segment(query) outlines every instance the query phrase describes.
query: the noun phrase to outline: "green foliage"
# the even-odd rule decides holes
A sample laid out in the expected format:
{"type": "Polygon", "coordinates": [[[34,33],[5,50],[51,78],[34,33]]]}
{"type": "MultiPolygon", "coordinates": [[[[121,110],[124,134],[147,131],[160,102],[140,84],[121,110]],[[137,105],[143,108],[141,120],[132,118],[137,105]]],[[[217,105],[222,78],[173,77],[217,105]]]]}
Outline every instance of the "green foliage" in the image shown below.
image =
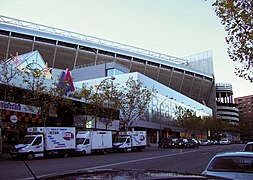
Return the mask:
{"type": "Polygon", "coordinates": [[[134,80],[133,78],[129,78],[124,86],[120,86],[118,83],[114,83],[112,78],[107,78],[101,81],[99,85],[88,88],[84,85],[78,94],[78,97],[87,100],[91,105],[88,110],[86,105],[86,113],[89,112],[92,117],[95,121],[95,129],[97,128],[96,125],[98,120],[103,123],[104,123],[106,128],[107,128],[111,125],[113,120],[118,119],[122,122],[120,123],[124,125],[127,130],[132,124],[135,121],[142,115],[143,115],[147,108],[150,102],[153,91],[145,88],[142,83],[138,80],[134,80]]]}
{"type": "Polygon", "coordinates": [[[243,77],[253,83],[253,22],[252,10],[253,0],[216,0],[213,6],[215,10],[217,16],[221,19],[221,23],[225,26],[225,30],[228,34],[226,38],[226,41],[229,46],[228,49],[228,54],[230,58],[234,61],[239,62],[240,66],[235,68],[235,74],[239,76],[239,77],[243,77]]]}
{"type": "Polygon", "coordinates": [[[187,133],[191,133],[193,137],[199,132],[202,134],[202,132],[206,130],[204,126],[204,122],[201,117],[199,117],[197,116],[195,111],[184,108],[180,106],[178,107],[176,107],[175,114],[176,119],[175,122],[176,122],[178,126],[182,127],[187,133]]]}
{"type": "MultiPolygon", "coordinates": [[[[37,69],[33,69],[32,67],[27,66],[24,70],[25,74],[23,77],[23,87],[29,90],[29,93],[25,93],[23,96],[25,100],[25,102],[30,111],[33,111],[38,113],[43,120],[44,122],[44,127],[46,124],[46,120],[47,122],[48,117],[52,116],[55,117],[59,115],[63,115],[70,112],[73,113],[75,110],[74,102],[64,96],[63,89],[60,88],[62,87],[58,87],[57,88],[56,83],[51,84],[51,81],[47,81],[43,75],[42,77],[42,73],[41,70],[37,69]],[[57,111],[61,110],[61,112],[60,113],[57,111]],[[47,85],[51,85],[50,87],[47,85]]],[[[66,83],[68,82],[64,82],[62,83],[66,83]]]]}
{"type": "Polygon", "coordinates": [[[119,105],[121,95],[120,94],[120,89],[118,84],[113,82],[113,79],[109,78],[107,78],[100,82],[101,83],[97,86],[91,88],[93,88],[95,93],[91,94],[90,102],[94,105],[95,109],[95,111],[93,111],[93,118],[95,118],[95,127],[96,129],[96,124],[98,120],[105,124],[106,129],[112,124],[113,119],[118,119],[117,112],[119,105]]]}
{"type": "Polygon", "coordinates": [[[4,59],[0,60],[0,86],[1,92],[0,99],[5,102],[12,102],[15,97],[16,93],[12,87],[13,87],[13,80],[15,80],[21,73],[15,66],[9,63],[9,62],[13,60],[14,57],[10,58],[12,59],[8,59],[10,60],[4,59]]]}
{"type": "Polygon", "coordinates": [[[239,133],[239,126],[236,124],[230,123],[230,122],[219,119],[214,118],[210,116],[207,116],[203,117],[204,124],[206,128],[210,131],[211,135],[211,136],[215,137],[215,135],[222,135],[226,133],[236,134],[239,133]]]}
{"type": "MultiPolygon", "coordinates": [[[[15,66],[9,63],[15,57],[11,57],[11,59],[9,60],[5,58],[0,57],[0,92],[1,90],[0,96],[0,100],[4,102],[4,103],[9,102],[13,102],[13,101],[15,98],[17,92],[13,86],[13,80],[17,80],[15,79],[19,76],[20,72],[15,66]]],[[[0,158],[2,155],[2,126],[0,129],[0,158]]],[[[5,112],[5,107],[4,107],[0,109],[0,124],[2,121],[2,114],[4,110],[5,112]]]]}

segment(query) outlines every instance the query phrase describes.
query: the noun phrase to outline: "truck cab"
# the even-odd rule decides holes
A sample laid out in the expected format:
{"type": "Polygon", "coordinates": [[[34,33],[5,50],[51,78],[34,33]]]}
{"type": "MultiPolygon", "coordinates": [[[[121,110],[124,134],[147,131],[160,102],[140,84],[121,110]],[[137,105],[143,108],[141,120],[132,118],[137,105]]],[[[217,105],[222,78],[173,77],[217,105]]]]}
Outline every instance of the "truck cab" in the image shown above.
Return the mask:
{"type": "Polygon", "coordinates": [[[125,152],[135,150],[141,151],[145,149],[146,147],[146,132],[144,131],[128,131],[124,132],[119,132],[119,133],[116,140],[113,144],[114,151],[123,151],[125,152]]]}
{"type": "Polygon", "coordinates": [[[27,130],[27,135],[25,135],[23,140],[24,141],[19,144],[15,145],[15,147],[10,152],[13,157],[25,157],[30,160],[34,158],[35,157],[42,157],[46,155],[62,155],[62,157],[66,157],[75,150],[76,141],[75,140],[75,128],[73,127],[28,127],[27,130]]]}
{"type": "Polygon", "coordinates": [[[131,151],[132,149],[132,140],[130,135],[122,135],[118,136],[114,144],[113,145],[115,149],[121,149],[126,152],[127,151],[131,151]]]}
{"type": "Polygon", "coordinates": [[[28,159],[30,160],[34,158],[35,157],[40,157],[44,156],[43,150],[44,152],[44,146],[43,135],[41,134],[37,134],[35,135],[26,135],[23,139],[23,141],[19,144],[15,145],[15,149],[14,147],[11,151],[11,155],[14,157],[20,156],[24,156],[28,159]]]}
{"type": "Polygon", "coordinates": [[[110,131],[79,131],[76,136],[76,152],[82,155],[94,153],[98,153],[107,154],[107,152],[110,152],[112,148],[112,132],[110,131]]]}
{"type": "Polygon", "coordinates": [[[76,152],[82,155],[91,154],[91,148],[90,135],[89,135],[90,133],[86,131],[87,132],[83,131],[81,131],[77,133],[76,138],[76,152]]]}

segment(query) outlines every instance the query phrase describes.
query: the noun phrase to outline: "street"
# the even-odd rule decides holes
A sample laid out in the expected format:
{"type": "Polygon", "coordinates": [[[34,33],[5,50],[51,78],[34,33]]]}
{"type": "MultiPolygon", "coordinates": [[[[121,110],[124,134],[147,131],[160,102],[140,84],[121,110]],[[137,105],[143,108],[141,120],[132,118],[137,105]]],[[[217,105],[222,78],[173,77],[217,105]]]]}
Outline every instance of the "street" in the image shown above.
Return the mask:
{"type": "MultiPolygon", "coordinates": [[[[157,147],[147,147],[144,152],[113,153],[105,155],[92,155],[81,157],[56,158],[42,159],[37,159],[30,161],[26,161],[27,164],[36,176],[39,177],[46,175],[51,175],[59,173],[65,173],[70,171],[74,171],[101,169],[137,169],[160,170],[166,170],[176,172],[201,173],[211,158],[216,154],[220,152],[231,151],[241,151],[245,144],[232,144],[230,145],[223,145],[201,146],[197,149],[157,149],[157,147]]],[[[21,179],[32,178],[31,174],[23,161],[10,158],[0,160],[0,179],[21,179]]]]}

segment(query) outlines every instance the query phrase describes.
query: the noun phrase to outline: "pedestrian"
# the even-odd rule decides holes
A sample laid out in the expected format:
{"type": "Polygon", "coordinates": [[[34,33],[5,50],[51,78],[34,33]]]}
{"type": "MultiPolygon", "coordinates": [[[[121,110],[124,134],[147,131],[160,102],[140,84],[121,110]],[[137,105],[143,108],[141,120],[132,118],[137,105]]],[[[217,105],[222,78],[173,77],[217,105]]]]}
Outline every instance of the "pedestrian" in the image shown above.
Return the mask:
{"type": "Polygon", "coordinates": [[[158,149],[162,149],[163,147],[163,142],[161,138],[159,138],[158,145],[158,149]]]}

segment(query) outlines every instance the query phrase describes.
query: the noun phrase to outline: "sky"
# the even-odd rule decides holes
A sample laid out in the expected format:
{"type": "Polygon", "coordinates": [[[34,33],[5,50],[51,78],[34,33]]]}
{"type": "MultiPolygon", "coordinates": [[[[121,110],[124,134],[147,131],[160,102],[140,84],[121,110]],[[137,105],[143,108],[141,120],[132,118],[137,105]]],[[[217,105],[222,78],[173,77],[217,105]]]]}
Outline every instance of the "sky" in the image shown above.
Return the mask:
{"type": "Polygon", "coordinates": [[[41,1],[31,0],[0,0],[0,14],[5,16],[70,31],[108,40],[156,52],[165,54],[176,57],[183,57],[202,52],[212,50],[213,54],[215,83],[231,83],[233,88],[234,98],[250,95],[253,95],[253,84],[248,81],[238,77],[234,73],[234,69],[236,65],[228,56],[227,51],[228,46],[225,41],[226,33],[214,11],[212,5],[213,0],[71,0],[45,0],[41,1]]]}

